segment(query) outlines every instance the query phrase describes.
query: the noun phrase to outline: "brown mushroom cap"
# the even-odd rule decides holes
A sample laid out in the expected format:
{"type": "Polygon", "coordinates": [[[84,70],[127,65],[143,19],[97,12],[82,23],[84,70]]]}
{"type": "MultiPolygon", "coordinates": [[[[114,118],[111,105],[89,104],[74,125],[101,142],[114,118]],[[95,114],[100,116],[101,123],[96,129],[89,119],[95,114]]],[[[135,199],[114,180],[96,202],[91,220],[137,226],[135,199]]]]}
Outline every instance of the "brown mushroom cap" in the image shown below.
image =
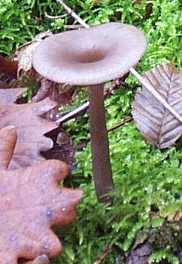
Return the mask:
{"type": "Polygon", "coordinates": [[[102,25],[91,27],[92,28],[65,32],[54,35],[42,41],[35,50],[33,56],[33,65],[36,71],[43,76],[48,79],[58,83],[66,83],[72,85],[92,85],[101,83],[118,78],[127,73],[132,66],[135,65],[143,54],[146,46],[146,41],[143,33],[133,26],[119,23],[108,23],[102,25]]]}

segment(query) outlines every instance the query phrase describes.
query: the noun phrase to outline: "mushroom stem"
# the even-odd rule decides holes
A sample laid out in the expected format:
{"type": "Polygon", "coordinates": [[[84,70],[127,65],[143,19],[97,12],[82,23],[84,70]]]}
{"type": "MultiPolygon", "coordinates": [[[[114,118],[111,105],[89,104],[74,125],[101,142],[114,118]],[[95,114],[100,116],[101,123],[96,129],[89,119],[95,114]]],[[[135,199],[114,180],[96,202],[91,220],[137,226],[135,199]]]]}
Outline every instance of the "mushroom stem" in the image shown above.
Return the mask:
{"type": "Polygon", "coordinates": [[[104,87],[103,83],[98,85],[94,85],[89,87],[89,100],[90,104],[89,108],[90,120],[91,145],[92,156],[93,176],[94,178],[97,197],[99,201],[106,202],[109,200],[108,192],[112,191],[113,189],[112,171],[111,166],[109,152],[108,133],[107,133],[105,113],[104,104],[104,87]]]}

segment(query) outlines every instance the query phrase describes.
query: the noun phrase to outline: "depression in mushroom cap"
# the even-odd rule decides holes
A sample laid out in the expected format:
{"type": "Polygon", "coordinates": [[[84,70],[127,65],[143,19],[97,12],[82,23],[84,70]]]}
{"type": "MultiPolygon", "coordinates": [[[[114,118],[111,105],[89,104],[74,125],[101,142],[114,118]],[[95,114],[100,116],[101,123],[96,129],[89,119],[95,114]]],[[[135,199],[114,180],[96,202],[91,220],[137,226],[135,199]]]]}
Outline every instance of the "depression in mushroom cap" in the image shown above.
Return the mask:
{"type": "Polygon", "coordinates": [[[106,24],[100,25],[85,29],[63,32],[50,37],[41,42],[34,52],[33,57],[33,65],[36,71],[46,78],[58,83],[66,83],[72,85],[92,85],[106,82],[120,77],[129,71],[130,67],[137,64],[140,58],[143,54],[146,46],[146,41],[143,33],[139,31],[135,26],[118,23],[108,23],[106,24]]]}

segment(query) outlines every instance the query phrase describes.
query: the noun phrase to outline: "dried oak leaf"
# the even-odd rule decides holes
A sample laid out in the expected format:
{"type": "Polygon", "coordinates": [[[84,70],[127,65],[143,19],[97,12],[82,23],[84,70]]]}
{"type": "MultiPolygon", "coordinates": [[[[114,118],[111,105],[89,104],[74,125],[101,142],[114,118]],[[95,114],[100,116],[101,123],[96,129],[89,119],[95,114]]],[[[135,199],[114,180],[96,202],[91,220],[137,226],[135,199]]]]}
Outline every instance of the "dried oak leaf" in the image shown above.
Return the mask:
{"type": "MultiPolygon", "coordinates": [[[[133,105],[133,109],[132,114],[137,127],[148,141],[154,145],[161,149],[167,148],[174,144],[178,138],[179,139],[182,134],[182,125],[162,104],[158,102],[150,92],[144,87],[143,87],[142,91],[137,91],[133,105]]],[[[178,114],[182,115],[182,71],[177,71],[173,66],[169,64],[160,65],[153,69],[145,73],[144,76],[165,100],[167,101],[169,105],[175,109],[178,114]]]]}
{"type": "Polygon", "coordinates": [[[0,138],[0,167],[1,169],[5,169],[9,167],[8,166],[13,154],[13,150],[14,150],[17,138],[17,136],[16,131],[15,131],[13,126],[8,126],[10,127],[6,127],[6,129],[1,129],[0,138]]]}
{"type": "MultiPolygon", "coordinates": [[[[68,167],[64,162],[53,160],[49,160],[30,167],[14,170],[8,170],[4,168],[4,165],[0,167],[0,216],[0,264],[17,264],[20,259],[32,260],[37,257],[43,255],[50,257],[57,255],[62,250],[62,246],[59,240],[50,227],[55,224],[65,225],[74,219],[75,215],[75,207],[81,198],[82,192],[79,190],[75,190],[64,188],[60,188],[57,183],[58,181],[63,179],[68,174],[68,167]]],[[[14,140],[16,136],[15,129],[11,127],[0,129],[0,139],[5,138],[6,133],[9,152],[13,157],[13,150],[14,146],[8,143],[8,139],[14,140]]],[[[1,153],[1,159],[8,165],[6,151],[4,155],[2,150],[1,153]]]]}
{"type": "Polygon", "coordinates": [[[31,165],[31,164],[44,159],[40,154],[40,151],[45,151],[51,148],[53,144],[52,140],[44,136],[44,134],[56,128],[56,124],[47,120],[42,118],[41,116],[49,111],[56,106],[56,103],[47,98],[37,103],[17,104],[13,103],[16,101],[18,95],[20,95],[24,89],[0,89],[0,128],[7,126],[15,126],[17,131],[18,137],[14,155],[9,166],[10,169],[15,168],[25,167],[31,165]]]}

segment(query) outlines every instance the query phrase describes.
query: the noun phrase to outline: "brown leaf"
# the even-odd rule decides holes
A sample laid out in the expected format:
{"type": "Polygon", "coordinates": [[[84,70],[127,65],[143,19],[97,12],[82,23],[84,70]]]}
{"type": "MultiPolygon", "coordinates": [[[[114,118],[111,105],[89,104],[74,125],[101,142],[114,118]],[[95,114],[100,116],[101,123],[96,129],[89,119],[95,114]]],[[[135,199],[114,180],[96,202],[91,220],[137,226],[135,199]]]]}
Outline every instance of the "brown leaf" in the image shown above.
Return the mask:
{"type": "Polygon", "coordinates": [[[18,66],[17,62],[12,59],[5,57],[4,58],[1,54],[0,56],[0,87],[2,87],[6,88],[14,86],[16,84],[16,80],[17,74],[18,66]]]}
{"type": "MultiPolygon", "coordinates": [[[[51,88],[52,88],[53,82],[42,77],[40,80],[40,84],[39,88],[37,92],[32,98],[32,102],[38,102],[44,99],[49,96],[51,88]]],[[[39,78],[40,78],[39,74],[38,77],[39,78]]]]}
{"type": "Polygon", "coordinates": [[[7,126],[15,126],[17,130],[18,138],[14,154],[10,164],[8,168],[16,168],[25,167],[30,165],[38,161],[43,160],[43,158],[40,154],[40,151],[45,151],[51,148],[53,144],[52,140],[44,136],[44,134],[56,128],[55,123],[45,120],[41,116],[56,106],[56,104],[47,98],[37,103],[17,104],[13,103],[16,99],[17,95],[23,90],[19,89],[9,89],[5,90],[0,88],[0,128],[7,126]]]}
{"type": "Polygon", "coordinates": [[[22,71],[26,72],[30,70],[31,70],[32,66],[32,54],[34,50],[37,46],[38,44],[39,46],[39,42],[35,41],[32,41],[31,44],[28,45],[22,48],[18,54],[18,74],[19,76],[21,71],[22,71]]]}
{"type": "Polygon", "coordinates": [[[55,100],[58,104],[62,106],[65,105],[69,104],[72,100],[75,92],[75,87],[71,86],[67,84],[65,85],[66,84],[62,85],[64,84],[58,84],[56,88],[52,93],[51,97],[49,97],[53,99],[51,100],[55,100]]]}
{"type": "MultiPolygon", "coordinates": [[[[60,241],[50,228],[52,225],[56,224],[65,225],[74,219],[75,215],[75,207],[81,198],[82,192],[79,190],[75,190],[64,188],[59,188],[57,182],[64,179],[64,178],[68,173],[68,168],[66,164],[62,162],[54,160],[45,161],[33,166],[23,169],[11,170],[1,169],[0,174],[0,198],[1,202],[0,207],[0,250],[0,258],[1,264],[17,264],[19,259],[32,260],[37,257],[43,255],[50,257],[57,255],[62,249],[60,241]]],[[[6,133],[9,139],[11,130],[13,139],[16,130],[12,128],[5,128],[0,131],[0,138],[4,138],[6,133]]],[[[9,152],[13,154],[13,147],[8,144],[9,152]]],[[[2,159],[6,160],[6,153],[3,158],[2,152],[1,155],[2,159]]]]}
{"type": "Polygon", "coordinates": [[[17,62],[14,61],[8,58],[4,57],[1,54],[0,57],[0,73],[2,73],[6,74],[10,77],[13,78],[11,77],[16,77],[18,68],[18,66],[17,62]]]}
{"type": "Polygon", "coordinates": [[[15,131],[13,126],[4,128],[0,130],[1,131],[0,136],[0,143],[1,141],[0,148],[0,169],[4,169],[8,168],[10,162],[13,154],[13,150],[14,150],[17,138],[17,135],[15,131]]]}
{"type": "Polygon", "coordinates": [[[75,161],[75,153],[76,149],[73,143],[69,134],[65,132],[63,128],[60,127],[56,129],[47,134],[53,141],[54,143],[53,148],[50,149],[45,152],[42,153],[45,158],[48,159],[55,159],[60,160],[66,162],[69,166],[70,169],[73,169],[75,161]]]}
{"type": "MultiPolygon", "coordinates": [[[[46,78],[41,78],[39,88],[35,96],[33,96],[32,101],[35,102],[40,102],[38,101],[45,99],[43,98],[49,97],[49,98],[57,103],[57,107],[54,109],[53,109],[48,113],[47,113],[46,117],[48,120],[52,120],[56,121],[57,117],[58,115],[59,117],[59,107],[70,103],[73,98],[74,93],[75,89],[74,87],[68,85],[58,84],[49,80],[45,79],[46,78]]],[[[37,77],[40,78],[40,76],[37,77]]]]}
{"type": "MultiPolygon", "coordinates": [[[[158,102],[150,92],[148,92],[146,88],[143,88],[142,91],[138,91],[135,97],[132,114],[137,127],[148,141],[154,145],[161,149],[169,147],[175,143],[177,139],[181,136],[182,132],[182,124],[162,105],[158,102]]],[[[176,70],[170,63],[165,65],[160,65],[150,71],[146,72],[144,76],[168,103],[172,107],[175,109],[178,114],[182,115],[182,72],[176,70]]]]}
{"type": "Polygon", "coordinates": [[[6,89],[0,88],[0,105],[12,104],[12,103],[16,102],[16,100],[28,89],[24,88],[16,88],[6,89]]]}
{"type": "Polygon", "coordinates": [[[47,37],[48,37],[53,34],[50,32],[43,32],[35,36],[33,40],[24,44],[24,45],[20,47],[18,51],[16,52],[18,61],[18,75],[20,75],[21,71],[26,72],[27,72],[32,69],[32,55],[35,48],[39,45],[40,41],[41,41],[47,37]]]}

